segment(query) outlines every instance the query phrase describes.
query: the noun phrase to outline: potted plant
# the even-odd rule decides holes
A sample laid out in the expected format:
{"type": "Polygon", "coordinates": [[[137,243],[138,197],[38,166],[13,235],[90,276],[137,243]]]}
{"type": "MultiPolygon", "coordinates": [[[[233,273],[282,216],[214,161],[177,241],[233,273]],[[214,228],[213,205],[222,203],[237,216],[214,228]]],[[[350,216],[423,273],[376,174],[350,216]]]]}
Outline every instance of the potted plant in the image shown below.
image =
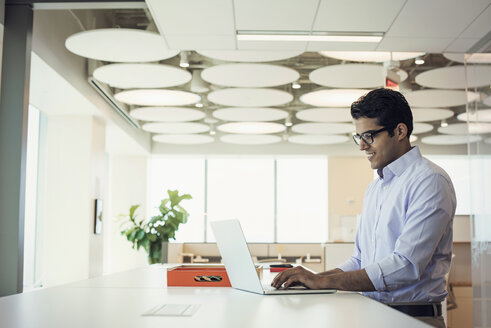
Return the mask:
{"type": "Polygon", "coordinates": [[[168,190],[169,197],[162,200],[159,209],[159,215],[154,216],[149,220],[138,220],[135,213],[137,209],[140,205],[134,205],[130,207],[129,213],[122,225],[122,229],[121,234],[125,235],[128,241],[132,242],[132,247],[138,250],[141,246],[145,249],[148,255],[148,260],[149,264],[167,262],[167,248],[169,239],[175,239],[175,233],[178,229],[180,224],[187,222],[189,214],[179,203],[185,199],[192,199],[191,195],[187,194],[179,195],[177,190],[168,190]],[[161,257],[164,253],[164,258],[161,257]]]}

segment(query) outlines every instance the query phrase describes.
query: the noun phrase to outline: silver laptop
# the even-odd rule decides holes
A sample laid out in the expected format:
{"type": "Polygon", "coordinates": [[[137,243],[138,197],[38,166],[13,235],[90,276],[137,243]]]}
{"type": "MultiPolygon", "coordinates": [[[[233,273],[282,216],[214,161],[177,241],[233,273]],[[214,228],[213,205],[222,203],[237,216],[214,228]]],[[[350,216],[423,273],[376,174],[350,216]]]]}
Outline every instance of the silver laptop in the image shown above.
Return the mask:
{"type": "Polygon", "coordinates": [[[284,288],[278,289],[268,285],[262,285],[257,273],[242,230],[238,220],[227,220],[225,221],[213,221],[211,224],[223,262],[226,268],[229,279],[233,288],[260,294],[304,294],[333,293],[337,291],[333,289],[314,290],[303,287],[284,288]]]}

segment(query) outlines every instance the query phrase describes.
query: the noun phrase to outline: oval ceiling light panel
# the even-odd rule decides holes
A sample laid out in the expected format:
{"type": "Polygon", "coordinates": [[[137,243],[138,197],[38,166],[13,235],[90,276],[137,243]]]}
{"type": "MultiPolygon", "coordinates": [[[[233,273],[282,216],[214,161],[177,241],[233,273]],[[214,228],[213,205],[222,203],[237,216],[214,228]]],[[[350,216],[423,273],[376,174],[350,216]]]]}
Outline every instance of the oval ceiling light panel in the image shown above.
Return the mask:
{"type": "Polygon", "coordinates": [[[180,106],[192,104],[199,102],[202,98],[198,95],[193,93],[177,90],[151,89],[137,89],[133,90],[123,91],[115,94],[114,96],[116,100],[126,104],[144,106],[180,106]]]}
{"type": "Polygon", "coordinates": [[[429,90],[423,90],[413,91],[403,94],[411,107],[448,107],[466,105],[466,98],[467,98],[467,102],[471,102],[477,100],[479,96],[478,93],[471,92],[467,92],[467,97],[465,91],[456,90],[427,89],[429,90]]]}
{"type": "Polygon", "coordinates": [[[411,134],[410,138],[410,142],[414,142],[418,140],[418,136],[411,134]]]}
{"type": "Polygon", "coordinates": [[[421,52],[388,52],[366,51],[350,51],[346,52],[340,51],[321,51],[320,54],[324,56],[342,60],[354,61],[359,62],[383,62],[392,60],[399,61],[413,58],[421,56],[425,54],[421,52]]]}
{"type": "Polygon", "coordinates": [[[231,50],[219,51],[211,50],[209,51],[196,51],[200,54],[206,57],[225,61],[240,62],[264,62],[277,61],[291,58],[302,54],[302,51],[261,51],[239,50],[231,50]]]}
{"type": "Polygon", "coordinates": [[[239,107],[235,108],[226,108],[218,109],[213,112],[213,116],[219,120],[228,121],[240,121],[244,122],[249,121],[275,121],[284,119],[288,117],[288,112],[279,109],[259,107],[260,108],[248,108],[239,107]]]}
{"type": "Polygon", "coordinates": [[[454,112],[452,110],[437,108],[412,108],[413,120],[415,122],[425,122],[436,121],[446,119],[454,116],[454,112]]]}
{"type": "Polygon", "coordinates": [[[210,129],[208,125],[199,123],[185,123],[181,122],[171,123],[162,123],[147,123],[142,125],[142,129],[149,132],[153,133],[172,134],[190,134],[206,132],[210,129]]]}
{"type": "Polygon", "coordinates": [[[345,143],[351,139],[347,136],[339,135],[293,135],[288,138],[288,142],[297,144],[308,145],[319,145],[338,144],[345,143]]]}
{"type": "Polygon", "coordinates": [[[457,119],[461,121],[482,122],[491,122],[491,109],[482,109],[469,113],[466,112],[462,113],[457,116],[457,119]]]}
{"type": "Polygon", "coordinates": [[[255,145],[272,144],[281,142],[281,137],[274,135],[263,135],[241,134],[230,134],[228,135],[224,135],[220,137],[220,141],[225,143],[245,145],[255,145]]]}
{"type": "Polygon", "coordinates": [[[337,88],[373,88],[382,87],[385,83],[385,69],[382,65],[370,64],[344,64],[342,65],[336,65],[326,66],[312,71],[309,75],[309,79],[313,82],[322,86],[337,88]]]}
{"type": "Polygon", "coordinates": [[[470,54],[458,53],[443,53],[443,56],[448,59],[455,62],[464,63],[466,62],[465,58],[467,57],[467,63],[476,64],[490,64],[491,62],[491,54],[489,53],[475,53],[471,55],[470,54]]]}
{"type": "Polygon", "coordinates": [[[130,116],[136,119],[144,121],[176,122],[181,122],[201,120],[206,116],[204,112],[194,109],[182,107],[142,107],[131,110],[130,116]]]}
{"type": "Polygon", "coordinates": [[[299,111],[296,113],[296,117],[301,120],[305,121],[318,122],[348,122],[353,120],[351,115],[350,108],[313,108],[299,111]]]}
{"type": "Polygon", "coordinates": [[[428,136],[421,139],[422,143],[434,145],[457,145],[466,144],[469,142],[477,142],[483,139],[481,136],[471,135],[435,135],[431,136],[428,136]]]}
{"type": "Polygon", "coordinates": [[[460,135],[464,135],[468,133],[471,134],[484,134],[491,133],[491,123],[457,123],[455,124],[450,124],[447,126],[438,128],[438,132],[445,134],[460,135]]]}
{"type": "Polygon", "coordinates": [[[215,139],[212,137],[207,135],[189,134],[182,134],[174,135],[167,134],[163,135],[153,135],[152,140],[156,142],[169,144],[190,145],[203,144],[212,143],[215,139]]]}
{"type": "Polygon", "coordinates": [[[477,65],[467,66],[459,65],[457,66],[452,66],[437,68],[418,74],[415,78],[415,80],[419,85],[431,88],[452,89],[465,89],[466,87],[471,88],[486,86],[491,85],[491,66],[477,65]]]}
{"type": "Polygon", "coordinates": [[[214,91],[208,94],[208,100],[216,104],[225,106],[248,107],[266,107],[283,105],[292,101],[293,99],[292,95],[284,91],[273,89],[247,88],[230,88],[214,91]]]}
{"type": "Polygon", "coordinates": [[[111,64],[99,67],[93,71],[94,78],[111,86],[119,89],[142,88],[164,88],[181,85],[191,81],[192,75],[187,71],[170,65],[137,63],[131,64],[122,63],[118,64],[111,64]]]}
{"type": "Polygon", "coordinates": [[[269,134],[282,132],[285,130],[285,126],[283,124],[266,122],[235,122],[233,123],[226,123],[221,125],[216,128],[221,131],[226,133],[245,134],[269,134]]]}
{"type": "Polygon", "coordinates": [[[300,96],[300,101],[306,104],[314,106],[325,107],[350,107],[353,102],[363,95],[369,92],[371,90],[357,89],[333,89],[329,90],[320,90],[307,93],[300,96]]]}
{"type": "Polygon", "coordinates": [[[292,126],[292,131],[297,133],[308,134],[315,134],[319,135],[326,134],[334,134],[351,133],[355,131],[355,127],[354,124],[342,123],[301,123],[292,126]]]}
{"type": "Polygon", "coordinates": [[[152,32],[137,29],[115,28],[99,29],[85,31],[74,34],[66,39],[65,45],[68,50],[80,56],[97,60],[111,62],[148,62],[164,60],[175,56],[180,52],[177,50],[168,50],[164,40],[159,34],[152,32]]]}
{"type": "Polygon", "coordinates": [[[433,125],[425,123],[414,123],[413,125],[413,129],[412,133],[416,134],[420,134],[428,132],[433,130],[434,129],[433,125]]]}
{"type": "Polygon", "coordinates": [[[203,70],[201,74],[202,79],[209,83],[221,86],[252,88],[259,87],[273,87],[287,84],[297,80],[300,76],[298,72],[290,68],[277,65],[265,64],[235,63],[231,64],[223,64],[210,67],[203,70]]]}

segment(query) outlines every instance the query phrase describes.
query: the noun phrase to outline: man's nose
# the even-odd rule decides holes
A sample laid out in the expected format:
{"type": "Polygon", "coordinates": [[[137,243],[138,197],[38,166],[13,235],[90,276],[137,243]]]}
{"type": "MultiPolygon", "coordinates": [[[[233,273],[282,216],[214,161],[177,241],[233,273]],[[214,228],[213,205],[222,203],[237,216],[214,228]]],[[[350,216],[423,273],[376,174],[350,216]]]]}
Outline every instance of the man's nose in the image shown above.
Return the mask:
{"type": "Polygon", "coordinates": [[[369,148],[369,146],[364,140],[360,138],[359,146],[359,150],[362,151],[367,150],[365,149],[369,148]]]}

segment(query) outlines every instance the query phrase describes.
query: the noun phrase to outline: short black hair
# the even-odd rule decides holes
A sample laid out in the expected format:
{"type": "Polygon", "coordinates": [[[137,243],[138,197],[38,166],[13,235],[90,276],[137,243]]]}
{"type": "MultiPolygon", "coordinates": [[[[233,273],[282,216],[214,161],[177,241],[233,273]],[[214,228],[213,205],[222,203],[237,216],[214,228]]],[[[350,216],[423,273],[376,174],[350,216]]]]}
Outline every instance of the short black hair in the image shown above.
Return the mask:
{"type": "Polygon", "coordinates": [[[407,127],[408,131],[407,136],[409,138],[413,130],[413,118],[411,110],[404,96],[399,92],[385,88],[380,88],[371,91],[361,97],[351,105],[351,114],[354,119],[357,119],[361,117],[372,118],[376,118],[379,125],[388,128],[389,136],[393,137],[395,127],[400,123],[404,123],[407,127]]]}

